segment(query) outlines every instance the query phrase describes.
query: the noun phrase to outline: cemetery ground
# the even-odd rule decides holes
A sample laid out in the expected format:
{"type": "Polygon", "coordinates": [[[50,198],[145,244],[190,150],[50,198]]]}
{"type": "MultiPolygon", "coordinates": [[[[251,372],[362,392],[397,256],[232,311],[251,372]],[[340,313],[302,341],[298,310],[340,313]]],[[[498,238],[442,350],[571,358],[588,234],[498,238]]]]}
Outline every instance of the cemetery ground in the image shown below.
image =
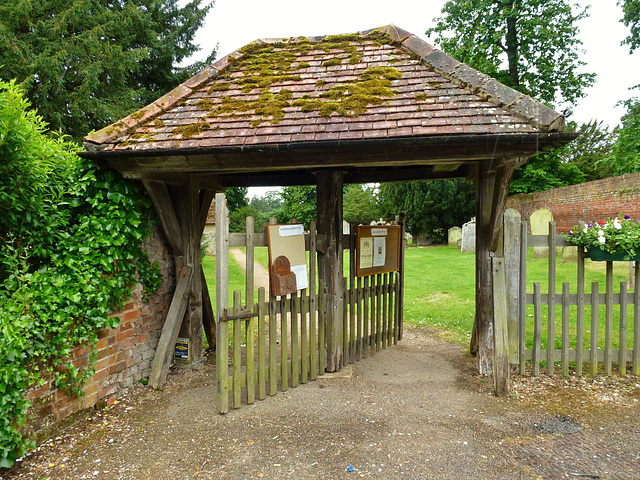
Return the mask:
{"type": "MultiPolygon", "coordinates": [[[[477,376],[473,358],[466,353],[473,316],[473,254],[461,254],[453,247],[407,249],[405,336],[400,344],[318,380],[223,415],[217,414],[214,355],[192,370],[173,370],[163,391],[156,391],[140,384],[101,410],[83,412],[76,423],[48,441],[6,475],[6,479],[24,479],[305,478],[544,478],[636,478],[640,467],[639,446],[640,382],[632,375],[607,378],[513,377],[511,396],[504,398],[493,397],[491,380],[477,376]]],[[[545,280],[546,259],[530,259],[528,266],[530,281],[545,280]]],[[[244,275],[233,257],[230,261],[230,290],[244,288],[244,275]]],[[[557,264],[560,279],[573,280],[575,264],[557,264]]],[[[604,268],[592,263],[587,272],[595,281],[604,279],[604,268]]],[[[256,261],[266,266],[266,251],[256,250],[256,261]]],[[[212,258],[204,259],[207,276],[212,275],[212,258]]],[[[626,270],[616,270],[616,282],[625,280],[626,270]]]]}

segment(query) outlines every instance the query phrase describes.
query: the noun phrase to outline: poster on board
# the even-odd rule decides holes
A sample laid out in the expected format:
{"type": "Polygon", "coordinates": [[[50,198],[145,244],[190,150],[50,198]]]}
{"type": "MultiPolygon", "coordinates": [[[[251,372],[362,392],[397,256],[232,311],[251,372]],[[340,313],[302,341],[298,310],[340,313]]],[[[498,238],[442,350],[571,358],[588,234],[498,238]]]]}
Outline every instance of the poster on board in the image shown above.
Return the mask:
{"type": "Polygon", "coordinates": [[[271,290],[274,295],[286,295],[294,293],[299,290],[308,288],[308,272],[306,258],[304,238],[304,228],[302,224],[290,224],[288,225],[267,225],[267,239],[269,251],[269,269],[271,285],[271,290]]]}
{"type": "Polygon", "coordinates": [[[360,277],[396,271],[399,269],[399,261],[402,247],[401,234],[401,227],[396,225],[388,225],[384,226],[358,226],[356,233],[356,276],[360,277]]]}

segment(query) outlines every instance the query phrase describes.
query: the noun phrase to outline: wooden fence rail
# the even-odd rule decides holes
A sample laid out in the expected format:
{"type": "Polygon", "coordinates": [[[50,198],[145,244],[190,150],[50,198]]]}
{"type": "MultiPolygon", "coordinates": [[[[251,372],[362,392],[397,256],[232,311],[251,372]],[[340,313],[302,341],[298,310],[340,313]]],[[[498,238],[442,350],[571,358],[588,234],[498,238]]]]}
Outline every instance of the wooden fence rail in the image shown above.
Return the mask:
{"type": "Polygon", "coordinates": [[[526,222],[521,222],[519,244],[507,246],[505,242],[505,249],[516,249],[519,253],[517,309],[517,343],[511,343],[510,358],[516,358],[520,374],[527,373],[527,362],[531,362],[532,375],[539,375],[543,366],[545,374],[552,375],[559,373],[568,377],[571,365],[578,377],[583,375],[585,364],[590,375],[613,375],[615,364],[617,373],[625,375],[629,366],[634,375],[640,375],[640,262],[635,263],[635,280],[631,292],[627,282],[620,282],[618,292],[614,291],[613,262],[607,261],[604,292],[599,282],[592,282],[590,292],[585,291],[585,265],[586,255],[582,248],[578,248],[577,262],[576,293],[570,293],[571,282],[563,282],[561,292],[556,292],[557,273],[556,264],[556,246],[569,246],[563,236],[559,235],[554,222],[549,222],[549,235],[528,235],[526,222]],[[533,293],[527,293],[527,279],[526,256],[528,246],[548,246],[548,291],[542,294],[540,282],[533,282],[533,293]],[[628,345],[628,331],[629,326],[633,327],[632,346],[628,345]],[[532,344],[527,346],[527,332],[532,332],[532,344]],[[556,307],[560,309],[559,326],[557,330],[556,307]],[[617,330],[618,348],[614,349],[614,334],[617,330]],[[543,307],[546,307],[545,328],[543,332],[543,307]],[[585,312],[588,306],[590,316],[585,323],[585,312]],[[574,310],[575,326],[571,325],[571,314],[574,310]],[[533,306],[533,314],[529,316],[527,306],[533,306]],[[575,339],[575,348],[570,348],[571,341],[575,339]],[[618,306],[618,313],[614,316],[614,306],[618,306]],[[542,340],[546,340],[546,348],[542,349],[542,340]],[[604,317],[600,311],[600,306],[604,306],[604,317]],[[604,326],[604,338],[599,337],[604,326]],[[589,346],[584,344],[588,334],[589,346]],[[633,319],[629,318],[632,310],[633,319]]]}

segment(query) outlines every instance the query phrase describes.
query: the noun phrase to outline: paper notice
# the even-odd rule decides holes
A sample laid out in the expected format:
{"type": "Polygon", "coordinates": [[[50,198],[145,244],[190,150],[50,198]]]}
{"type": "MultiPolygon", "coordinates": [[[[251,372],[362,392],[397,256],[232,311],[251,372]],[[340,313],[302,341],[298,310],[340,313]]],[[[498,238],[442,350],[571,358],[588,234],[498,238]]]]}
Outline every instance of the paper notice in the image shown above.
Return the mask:
{"type": "Polygon", "coordinates": [[[373,267],[380,267],[385,265],[386,259],[386,237],[373,237],[373,259],[372,263],[373,267]]]}
{"type": "Polygon", "coordinates": [[[296,278],[296,285],[298,290],[304,289],[308,288],[308,282],[307,267],[306,263],[301,265],[291,266],[291,271],[295,274],[296,278]]]}
{"type": "Polygon", "coordinates": [[[385,228],[372,228],[371,231],[371,235],[375,237],[376,236],[386,236],[387,234],[387,229],[385,228]]]}
{"type": "Polygon", "coordinates": [[[279,226],[279,236],[282,237],[292,236],[299,235],[303,235],[304,233],[303,224],[296,224],[294,225],[287,225],[279,226]]]}
{"type": "Polygon", "coordinates": [[[360,269],[371,268],[373,264],[372,265],[373,251],[373,239],[370,237],[360,237],[360,247],[359,254],[360,252],[359,265],[360,269]]]}

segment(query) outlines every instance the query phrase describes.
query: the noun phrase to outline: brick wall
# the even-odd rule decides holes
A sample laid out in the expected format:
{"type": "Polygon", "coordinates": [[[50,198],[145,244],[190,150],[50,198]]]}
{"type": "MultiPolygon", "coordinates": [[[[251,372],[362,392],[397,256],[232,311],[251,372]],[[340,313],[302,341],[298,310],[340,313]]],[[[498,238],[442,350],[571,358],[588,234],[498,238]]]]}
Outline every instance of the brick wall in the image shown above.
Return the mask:
{"type": "Polygon", "coordinates": [[[559,231],[566,232],[580,221],[603,220],[621,213],[629,215],[635,219],[640,219],[640,173],[634,173],[541,192],[530,194],[520,194],[507,197],[507,208],[514,208],[520,212],[523,220],[528,221],[530,214],[536,210],[545,208],[552,212],[559,231]]]}
{"type": "MultiPolygon", "coordinates": [[[[124,389],[133,385],[141,379],[149,376],[152,361],[175,285],[175,272],[173,259],[169,252],[169,248],[163,233],[157,227],[145,244],[150,260],[158,262],[163,276],[163,282],[158,291],[145,302],[142,301],[142,289],[140,285],[135,288],[132,299],[118,312],[112,315],[121,318],[117,329],[106,328],[98,333],[96,372],[94,376],[88,380],[84,388],[85,396],[77,398],[68,396],[52,387],[50,382],[28,392],[33,405],[28,413],[28,428],[32,431],[42,431],[62,420],[77,411],[94,406],[98,402],[110,396],[116,395],[124,389]]],[[[88,363],[89,352],[84,348],[78,347],[72,353],[76,366],[82,366],[88,363]]]]}

